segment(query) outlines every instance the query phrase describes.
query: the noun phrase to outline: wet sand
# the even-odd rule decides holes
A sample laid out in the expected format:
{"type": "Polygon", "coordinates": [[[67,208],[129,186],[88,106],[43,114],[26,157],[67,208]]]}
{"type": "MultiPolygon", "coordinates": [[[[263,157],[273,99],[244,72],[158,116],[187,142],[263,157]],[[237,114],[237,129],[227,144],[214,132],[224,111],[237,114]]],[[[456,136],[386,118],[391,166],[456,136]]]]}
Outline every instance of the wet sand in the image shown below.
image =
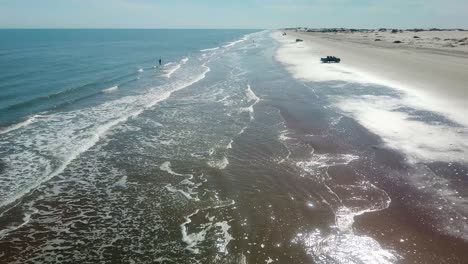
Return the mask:
{"type": "MultiPolygon", "coordinates": [[[[393,249],[401,256],[399,263],[463,263],[468,256],[466,250],[468,243],[462,239],[441,234],[435,227],[437,225],[429,212],[415,206],[429,197],[422,197],[418,190],[407,183],[404,178],[410,173],[411,167],[407,164],[403,155],[388,149],[380,147],[381,141],[354,120],[343,118],[338,125],[345,133],[333,133],[336,129],[327,128],[328,120],[320,120],[321,114],[313,104],[314,99],[311,95],[299,103],[303,108],[297,112],[299,102],[282,103],[282,116],[286,121],[288,127],[301,133],[322,136],[315,142],[306,142],[313,145],[315,152],[322,153],[339,152],[348,148],[360,151],[363,160],[347,165],[330,166],[327,171],[337,184],[344,184],[348,185],[359,184],[360,175],[386,192],[391,197],[392,201],[388,209],[364,214],[355,218],[354,228],[358,234],[367,235],[377,240],[384,248],[393,249]]],[[[308,93],[303,91],[304,96],[308,93]]]]}

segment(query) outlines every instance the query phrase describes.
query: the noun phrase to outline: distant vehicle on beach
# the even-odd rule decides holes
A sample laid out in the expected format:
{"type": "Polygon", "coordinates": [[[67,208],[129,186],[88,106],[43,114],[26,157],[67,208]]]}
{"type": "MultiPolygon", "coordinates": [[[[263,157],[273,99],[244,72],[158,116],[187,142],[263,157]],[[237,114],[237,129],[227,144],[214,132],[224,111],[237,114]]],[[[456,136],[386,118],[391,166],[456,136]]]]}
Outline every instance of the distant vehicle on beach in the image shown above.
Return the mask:
{"type": "Polygon", "coordinates": [[[296,39],[296,42],[303,42],[303,40],[301,39],[296,39]]]}
{"type": "Polygon", "coordinates": [[[324,63],[340,63],[341,59],[334,56],[328,56],[325,58],[321,58],[321,62],[324,63]]]}

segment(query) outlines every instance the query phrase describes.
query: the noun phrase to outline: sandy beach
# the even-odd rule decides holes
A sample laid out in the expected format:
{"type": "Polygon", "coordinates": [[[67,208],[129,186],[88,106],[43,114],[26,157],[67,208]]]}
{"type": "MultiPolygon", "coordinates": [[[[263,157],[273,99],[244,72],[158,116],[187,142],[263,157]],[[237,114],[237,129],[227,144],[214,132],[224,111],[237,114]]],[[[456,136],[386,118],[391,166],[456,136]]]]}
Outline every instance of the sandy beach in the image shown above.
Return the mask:
{"type": "MultiPolygon", "coordinates": [[[[437,39],[418,45],[409,44],[409,39],[416,33],[420,39],[433,39],[438,32],[440,38],[463,39],[463,31],[454,31],[386,33],[379,32],[382,41],[367,41],[376,33],[328,33],[287,31],[287,36],[278,31],[272,35],[280,44],[275,58],[282,63],[290,74],[309,88],[316,98],[310,99],[309,104],[319,101],[327,102],[327,109],[332,109],[344,115],[337,123],[345,124],[342,137],[357,143],[366,154],[359,154],[375,160],[376,164],[365,170],[362,163],[358,168],[365,177],[389,195],[391,201],[388,208],[356,216],[354,226],[357,230],[374,238],[387,248],[399,249],[401,263],[439,263],[434,259],[446,254],[447,259],[463,254],[463,248],[468,240],[467,223],[468,209],[465,202],[467,195],[466,184],[468,148],[468,120],[465,113],[468,103],[467,90],[468,54],[464,45],[453,47],[441,45],[437,39]],[[341,63],[322,64],[319,59],[326,56],[336,56],[341,58],[341,63]],[[394,36],[406,43],[393,43],[394,36]],[[374,168],[386,168],[375,172],[374,168]],[[363,135],[356,138],[355,133],[363,135]]],[[[334,178],[332,169],[327,174],[337,181],[350,178],[350,172],[341,173],[334,178]]],[[[316,123],[319,117],[313,116],[309,122],[316,123]]],[[[460,261],[453,258],[452,263],[460,261]]]]}
{"type": "MultiPolygon", "coordinates": [[[[467,31],[434,31],[393,33],[389,32],[343,33],[293,32],[288,32],[290,39],[300,38],[305,40],[305,45],[309,48],[308,59],[310,64],[317,63],[320,57],[331,55],[339,57],[343,60],[339,66],[339,70],[359,74],[355,77],[347,76],[351,81],[368,82],[376,83],[397,88],[417,97],[421,104],[429,104],[436,110],[447,114],[463,124],[468,124],[468,120],[462,111],[467,108],[468,96],[468,45],[448,46],[453,42],[464,44],[465,39],[468,35],[467,31]],[[393,43],[396,39],[405,43],[393,43]],[[383,41],[374,41],[377,37],[383,41]],[[418,35],[418,39],[413,38],[418,35]]],[[[343,73],[339,75],[322,77],[330,80],[343,79],[343,73]]]]}

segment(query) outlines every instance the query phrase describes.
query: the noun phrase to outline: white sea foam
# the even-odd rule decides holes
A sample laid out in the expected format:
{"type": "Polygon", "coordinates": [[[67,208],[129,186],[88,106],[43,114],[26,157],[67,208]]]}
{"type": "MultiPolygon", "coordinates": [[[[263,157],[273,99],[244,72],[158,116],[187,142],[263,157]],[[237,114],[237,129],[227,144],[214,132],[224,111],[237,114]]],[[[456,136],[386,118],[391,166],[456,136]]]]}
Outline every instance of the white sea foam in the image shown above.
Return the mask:
{"type": "Polygon", "coordinates": [[[353,259],[358,259],[361,261],[356,263],[395,263],[400,257],[393,251],[383,249],[378,242],[371,238],[366,236],[360,236],[354,233],[353,226],[355,217],[370,212],[379,211],[388,208],[391,202],[391,200],[386,193],[369,183],[365,183],[363,188],[366,189],[380,192],[383,198],[377,202],[372,204],[372,206],[364,209],[354,208],[350,208],[343,206],[339,208],[335,213],[335,227],[340,231],[337,233],[327,237],[322,237],[320,242],[322,247],[321,251],[326,248],[328,250],[327,254],[330,254],[335,259],[339,259],[343,260],[348,258],[353,259]],[[355,254],[349,256],[349,254],[355,252],[355,254]]]}
{"type": "Polygon", "coordinates": [[[153,260],[157,263],[165,263],[169,262],[173,263],[177,262],[173,260],[165,257],[160,257],[153,260]]]}
{"type": "Polygon", "coordinates": [[[217,239],[216,242],[216,247],[218,248],[218,252],[222,253],[227,256],[228,252],[227,248],[228,244],[235,239],[230,235],[229,230],[231,228],[227,221],[223,221],[215,224],[215,226],[220,228],[221,230],[222,237],[217,239]]]}
{"type": "Polygon", "coordinates": [[[181,64],[178,64],[174,66],[175,67],[170,68],[165,72],[168,72],[164,75],[168,78],[170,78],[172,75],[173,74],[178,70],[181,68],[181,64]]]}
{"type": "Polygon", "coordinates": [[[148,90],[145,94],[133,96],[127,96],[92,107],[65,112],[58,112],[34,118],[23,123],[18,124],[3,130],[0,144],[6,148],[2,155],[1,160],[5,167],[0,178],[0,207],[11,203],[34,189],[42,183],[62,173],[69,164],[94,146],[102,139],[115,127],[129,120],[137,117],[146,110],[167,99],[174,92],[187,87],[203,79],[210,70],[205,63],[200,66],[186,68],[182,74],[166,85],[148,90]]]}
{"type": "Polygon", "coordinates": [[[114,186],[122,188],[127,188],[127,176],[125,175],[121,177],[114,185],[114,186]]]}
{"type": "Polygon", "coordinates": [[[0,134],[5,134],[18,129],[25,127],[34,123],[42,119],[47,119],[47,116],[39,115],[35,115],[33,116],[28,118],[24,121],[20,122],[4,128],[2,129],[0,129],[0,134]]]}
{"type": "Polygon", "coordinates": [[[251,86],[249,85],[247,85],[246,95],[248,103],[253,101],[253,104],[247,107],[243,107],[239,109],[240,114],[241,113],[244,112],[248,112],[250,116],[250,121],[254,120],[254,107],[260,100],[260,98],[251,90],[251,86]]]}
{"type": "MultiPolygon", "coordinates": [[[[9,168],[8,173],[16,175],[24,173],[25,171],[41,173],[34,180],[26,179],[29,183],[25,183],[19,189],[15,188],[15,194],[9,193],[2,193],[3,195],[7,195],[0,204],[2,206],[9,204],[38,186],[42,182],[52,178],[61,173],[62,173],[67,166],[82,153],[86,151],[96,144],[111,128],[120,123],[135,115],[135,113],[129,113],[96,127],[87,135],[81,135],[78,137],[72,134],[76,131],[70,130],[63,130],[59,132],[63,133],[66,132],[71,133],[70,137],[82,141],[77,145],[68,145],[66,149],[62,149],[63,153],[62,153],[60,165],[54,169],[52,169],[49,161],[40,156],[31,153],[30,150],[25,149],[19,154],[11,154],[7,159],[3,159],[9,168]],[[38,164],[31,164],[32,159],[43,160],[38,164]],[[23,160],[23,158],[31,154],[31,160],[23,160]]],[[[43,147],[50,148],[55,146],[53,145],[60,145],[64,142],[60,141],[58,142],[49,142],[49,145],[43,147]]],[[[44,134],[40,135],[36,134],[40,140],[51,135],[44,134]]],[[[17,182],[11,182],[9,181],[5,184],[9,184],[17,185],[17,182]]],[[[58,133],[59,131],[54,132],[58,133]]]]}
{"type": "Polygon", "coordinates": [[[239,261],[239,264],[247,264],[246,256],[243,254],[242,254],[239,261]]]}
{"type": "Polygon", "coordinates": [[[227,102],[227,98],[228,99],[232,96],[228,95],[226,96],[225,96],[216,102],[222,102],[225,106],[229,105],[229,102],[227,102]]]}
{"type": "Polygon", "coordinates": [[[141,67],[138,71],[139,73],[143,73],[144,71],[141,67]]]}
{"type": "Polygon", "coordinates": [[[205,217],[206,223],[200,224],[197,228],[198,232],[189,233],[188,229],[188,225],[192,223],[191,217],[197,215],[200,211],[198,208],[195,212],[185,217],[185,222],[180,225],[181,229],[182,236],[182,240],[187,246],[185,248],[195,254],[200,254],[199,244],[206,240],[206,236],[208,235],[208,232],[214,232],[216,237],[215,245],[219,253],[221,253],[224,255],[228,255],[227,247],[232,240],[235,240],[229,232],[230,228],[231,228],[227,221],[222,221],[214,223],[215,217],[211,217],[207,213],[205,217]]]}
{"type": "Polygon", "coordinates": [[[216,48],[211,48],[199,50],[202,52],[213,51],[220,49],[220,47],[214,47],[216,48]]]}
{"type": "Polygon", "coordinates": [[[173,193],[178,193],[185,197],[188,200],[198,200],[198,198],[193,198],[191,194],[183,190],[175,188],[170,184],[169,184],[165,186],[166,190],[173,193]]]}
{"type": "Polygon", "coordinates": [[[260,99],[252,90],[250,84],[248,84],[247,87],[246,94],[249,102],[254,101],[256,103],[257,103],[261,100],[260,99]]]}
{"type": "Polygon", "coordinates": [[[225,169],[229,164],[229,160],[225,157],[224,157],[220,160],[216,160],[208,161],[207,165],[208,164],[211,167],[221,169],[225,169]]]}
{"type": "Polygon", "coordinates": [[[246,36],[244,36],[244,37],[238,40],[230,42],[228,44],[221,46],[224,48],[229,48],[235,46],[235,45],[245,41],[249,38],[246,36]]]}
{"type": "Polygon", "coordinates": [[[249,113],[250,119],[250,120],[254,120],[254,109],[252,104],[251,106],[247,107],[243,107],[239,109],[239,111],[240,113],[247,112],[249,113]]]}
{"type": "MultiPolygon", "coordinates": [[[[335,224],[332,228],[332,232],[323,232],[317,229],[307,234],[299,233],[293,241],[295,243],[304,244],[306,251],[317,263],[329,263],[330,261],[340,263],[381,263],[386,264],[398,262],[399,257],[394,251],[383,249],[376,240],[370,237],[355,234],[353,229],[354,219],[357,216],[369,212],[377,211],[386,209],[390,204],[391,200],[387,193],[365,180],[360,180],[358,185],[352,185],[328,186],[331,179],[328,173],[328,168],[333,166],[349,164],[360,157],[350,154],[318,154],[312,153],[311,160],[296,162],[296,166],[303,170],[305,174],[314,176],[314,179],[322,182],[332,197],[339,203],[338,207],[335,211],[335,224]],[[332,189],[339,188],[341,197],[332,189]],[[363,200],[360,204],[356,206],[355,200],[363,200]],[[374,197],[372,200],[368,197],[374,197]]],[[[314,208],[315,204],[308,202],[307,207],[314,208]]]]}
{"type": "MultiPolygon", "coordinates": [[[[284,144],[284,146],[287,151],[287,152],[286,156],[280,159],[277,159],[277,163],[280,164],[288,160],[290,157],[292,153],[287,143],[288,141],[294,139],[292,138],[287,136],[289,133],[290,132],[286,129],[285,130],[279,131],[278,139],[287,144],[284,144]]],[[[283,123],[283,128],[287,128],[285,126],[283,123]]]]}
{"type": "Polygon", "coordinates": [[[321,169],[330,167],[331,166],[342,165],[346,165],[355,160],[359,159],[359,157],[355,155],[349,154],[312,154],[311,160],[306,161],[300,161],[296,163],[296,167],[297,166],[308,173],[314,175],[320,174],[322,173],[321,169]]]}
{"type": "Polygon", "coordinates": [[[230,140],[227,146],[226,145],[226,149],[232,149],[232,146],[233,140],[230,140]]]}
{"type": "Polygon", "coordinates": [[[199,213],[199,212],[198,208],[195,212],[185,217],[185,222],[181,224],[182,241],[187,244],[186,249],[190,251],[195,254],[199,254],[200,250],[197,248],[198,244],[204,241],[206,237],[207,233],[213,226],[214,225],[210,222],[207,223],[202,225],[199,229],[202,229],[198,232],[190,233],[188,233],[188,230],[187,225],[191,223],[191,217],[199,213]]]}
{"type": "Polygon", "coordinates": [[[239,131],[238,135],[239,135],[243,134],[248,127],[246,127],[248,126],[244,127],[239,131]]]}
{"type": "Polygon", "coordinates": [[[118,86],[115,86],[102,90],[103,93],[112,93],[118,90],[119,87],[118,86]]]}
{"type": "MultiPolygon", "coordinates": [[[[292,242],[303,244],[306,248],[306,252],[312,256],[315,262],[320,263],[327,263],[331,260],[338,263],[354,263],[359,264],[363,263],[367,264],[378,263],[386,264],[395,263],[401,258],[396,252],[382,248],[377,241],[370,237],[356,234],[354,232],[353,226],[355,217],[368,212],[378,211],[388,208],[391,201],[387,194],[370,183],[366,182],[363,186],[359,187],[348,186],[349,192],[352,193],[364,190],[363,196],[367,198],[366,191],[372,192],[371,196],[377,193],[382,197],[376,200],[369,201],[369,205],[364,205],[360,208],[347,207],[343,205],[336,210],[334,231],[330,232],[324,233],[317,229],[305,235],[300,232],[292,242]]],[[[357,197],[351,196],[350,200],[357,199],[357,197]]]]}
{"type": "Polygon", "coordinates": [[[214,154],[215,150],[214,148],[210,148],[208,151],[209,156],[212,156],[214,154]]]}
{"type": "Polygon", "coordinates": [[[2,238],[8,234],[25,226],[30,223],[33,214],[35,214],[39,212],[37,209],[30,207],[29,211],[25,212],[23,216],[22,222],[18,225],[9,226],[0,230],[0,238],[2,238]]]}
{"type": "Polygon", "coordinates": [[[167,161],[168,162],[164,162],[160,167],[160,170],[168,172],[168,173],[173,175],[176,176],[188,176],[184,174],[180,174],[178,173],[173,171],[171,167],[171,162],[167,161]]]}
{"type": "Polygon", "coordinates": [[[171,63],[166,64],[163,66],[168,67],[168,68],[165,75],[168,79],[169,78],[176,72],[184,65],[190,60],[188,59],[190,58],[186,57],[182,59],[179,64],[171,63]],[[175,66],[172,66],[173,65],[175,66]],[[170,66],[172,67],[169,67],[170,66]]]}
{"type": "Polygon", "coordinates": [[[292,138],[287,136],[289,132],[288,130],[283,130],[285,131],[281,131],[278,137],[279,140],[282,141],[286,141],[290,139],[292,139],[292,138]]]}
{"type": "MultiPolygon", "coordinates": [[[[185,197],[188,201],[189,200],[199,201],[198,195],[198,191],[194,191],[204,183],[200,183],[196,184],[195,183],[191,181],[194,177],[190,174],[184,175],[178,174],[178,176],[184,176],[189,177],[177,184],[180,188],[173,187],[171,183],[165,186],[166,190],[173,193],[178,193],[185,197]]],[[[201,178],[203,175],[199,177],[201,178]]],[[[171,171],[173,170],[168,169],[171,171]]]]}

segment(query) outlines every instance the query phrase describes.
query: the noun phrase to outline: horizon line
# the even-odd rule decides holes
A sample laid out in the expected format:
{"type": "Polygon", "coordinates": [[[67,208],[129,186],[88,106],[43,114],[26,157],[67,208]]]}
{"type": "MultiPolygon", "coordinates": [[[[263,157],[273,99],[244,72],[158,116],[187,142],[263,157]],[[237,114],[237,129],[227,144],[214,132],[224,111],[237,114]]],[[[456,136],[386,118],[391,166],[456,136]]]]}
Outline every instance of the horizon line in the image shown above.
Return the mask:
{"type": "Polygon", "coordinates": [[[420,29],[427,30],[431,29],[452,30],[460,30],[468,31],[468,28],[458,27],[451,27],[447,28],[443,27],[440,28],[436,27],[371,27],[367,28],[353,27],[308,27],[300,26],[298,27],[289,27],[267,28],[201,28],[185,28],[181,27],[173,28],[163,28],[165,27],[157,28],[149,28],[127,27],[129,28],[121,27],[68,27],[62,27],[64,28],[56,27],[0,27],[0,30],[274,30],[297,29],[355,29],[362,30],[379,29],[383,28],[388,29],[401,29],[405,30],[410,29],[420,29]]]}
{"type": "Polygon", "coordinates": [[[122,27],[123,28],[118,28],[108,27],[110,28],[102,27],[62,27],[64,28],[56,27],[39,27],[35,28],[31,27],[0,27],[0,30],[46,30],[44,29],[51,30],[128,30],[183,30],[268,30],[264,28],[136,28],[138,27],[132,28],[128,28],[122,27]]]}

